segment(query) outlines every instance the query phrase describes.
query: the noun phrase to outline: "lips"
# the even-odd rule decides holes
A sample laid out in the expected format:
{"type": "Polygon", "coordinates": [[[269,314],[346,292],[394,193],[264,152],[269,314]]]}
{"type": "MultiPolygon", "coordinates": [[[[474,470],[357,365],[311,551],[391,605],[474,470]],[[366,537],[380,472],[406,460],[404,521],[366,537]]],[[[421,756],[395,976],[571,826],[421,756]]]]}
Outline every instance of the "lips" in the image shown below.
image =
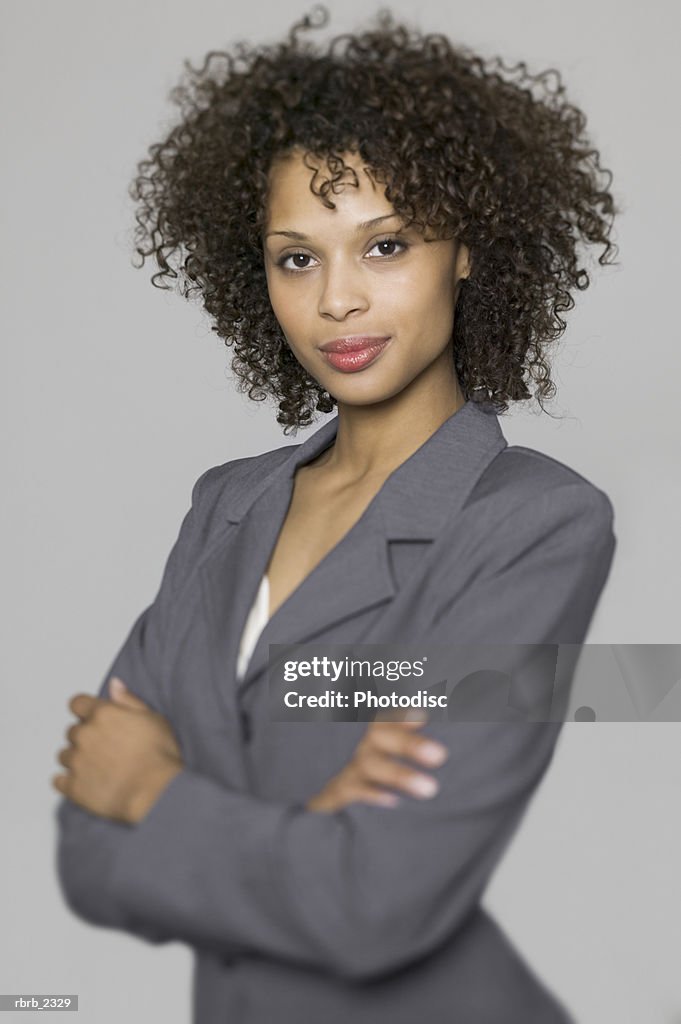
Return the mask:
{"type": "Polygon", "coordinates": [[[319,346],[322,351],[327,352],[335,352],[340,353],[355,352],[387,342],[390,336],[364,336],[356,335],[335,339],[319,346]]]}
{"type": "MultiPolygon", "coordinates": [[[[350,373],[360,371],[373,362],[389,344],[391,339],[389,337],[381,339],[362,339],[358,347],[354,338],[352,342],[352,347],[347,347],[340,351],[326,347],[322,351],[323,356],[328,363],[341,372],[350,373]]],[[[340,340],[331,343],[335,346],[341,344],[340,340]]],[[[347,344],[347,339],[343,339],[343,344],[347,344]]]]}

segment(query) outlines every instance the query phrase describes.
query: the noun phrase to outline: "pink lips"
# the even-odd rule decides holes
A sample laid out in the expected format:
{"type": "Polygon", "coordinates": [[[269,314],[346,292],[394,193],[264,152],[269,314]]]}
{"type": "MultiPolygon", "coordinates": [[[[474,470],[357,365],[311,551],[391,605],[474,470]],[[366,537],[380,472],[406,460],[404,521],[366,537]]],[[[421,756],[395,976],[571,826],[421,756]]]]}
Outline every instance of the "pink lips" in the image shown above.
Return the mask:
{"type": "Polygon", "coordinates": [[[353,337],[332,342],[321,348],[324,358],[335,368],[343,372],[356,372],[371,364],[389,343],[390,337],[381,338],[373,337],[353,337]]]}

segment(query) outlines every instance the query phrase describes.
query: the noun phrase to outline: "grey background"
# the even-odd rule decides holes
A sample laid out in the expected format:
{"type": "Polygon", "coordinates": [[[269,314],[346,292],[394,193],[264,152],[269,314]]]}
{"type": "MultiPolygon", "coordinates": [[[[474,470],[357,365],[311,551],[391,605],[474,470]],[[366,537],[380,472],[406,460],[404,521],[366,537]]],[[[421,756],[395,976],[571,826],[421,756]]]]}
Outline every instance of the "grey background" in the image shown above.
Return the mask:
{"type": "MultiPolygon", "coordinates": [[[[152,597],[197,476],[211,465],[305,438],[283,437],[271,406],[250,403],[233,389],[226,350],[197,306],[152,288],[149,268],[135,271],[130,262],[132,207],[126,191],[136,163],[176,114],[165,95],[178,79],[184,57],[199,65],[207,51],[243,38],[275,42],[311,4],[166,0],[3,1],[2,12],[2,237],[0,287],[3,315],[3,515],[2,776],[2,917],[0,992],[79,993],[83,1024],[162,1019],[175,1024],[188,1020],[191,953],[179,943],[156,949],[126,935],[95,929],[72,916],[61,901],[53,869],[56,754],[72,719],[65,703],[77,691],[93,692],[136,616],[152,597]]],[[[624,211],[617,228],[621,266],[601,271],[570,315],[556,364],[558,420],[523,409],[501,419],[508,441],[541,449],[578,470],[608,493],[615,506],[618,553],[588,640],[592,643],[678,643],[679,496],[677,404],[681,364],[676,313],[678,297],[679,145],[676,124],[678,7],[670,1],[633,5],[609,2],[426,3],[394,2],[392,9],[425,30],[442,31],[487,55],[527,61],[533,71],[558,66],[574,101],[583,107],[624,211]]],[[[567,724],[553,764],[487,893],[486,903],[544,979],[585,1024],[680,1024],[680,881],[679,723],[567,724]]],[[[359,28],[381,4],[345,0],[325,33],[359,28]]]]}

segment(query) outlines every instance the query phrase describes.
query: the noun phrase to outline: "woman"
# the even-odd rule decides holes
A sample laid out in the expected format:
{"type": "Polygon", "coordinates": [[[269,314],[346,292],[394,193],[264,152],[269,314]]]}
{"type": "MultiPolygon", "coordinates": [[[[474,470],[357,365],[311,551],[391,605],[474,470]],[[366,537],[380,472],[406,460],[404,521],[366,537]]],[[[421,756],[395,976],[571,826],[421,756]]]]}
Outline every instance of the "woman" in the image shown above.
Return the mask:
{"type": "Polygon", "coordinates": [[[199,478],[155,600],[137,619],[95,697],[79,693],[68,705],[80,721],[66,732],[71,745],[59,753],[59,877],[69,905],[85,919],[159,942],[182,940],[195,949],[194,1021],[346,1021],[567,1021],[567,1012],[533,975],[480,905],[482,894],[553,754],[561,724],[549,715],[529,716],[506,693],[490,715],[483,685],[468,690],[468,711],[447,721],[273,721],[266,674],[269,645],[402,644],[581,645],[610,569],[615,543],[612,506],[605,494],[570,468],[536,451],[506,444],[497,416],[513,402],[553,395],[547,351],[566,326],[560,315],[590,281],[577,256],[578,243],[602,243],[601,264],[613,254],[609,233],[615,208],[580,112],[523,66],[515,81],[441,36],[418,36],[381,13],[377,29],[335,39],[324,54],[300,43],[297,24],[281,46],[215,55],[176,94],[182,120],[138,168],[138,254],[157,257],[161,279],[183,277],[185,296],[199,291],[221,337],[235,346],[234,372],[255,401],[273,396],[285,431],[310,424],[314,411],[338,413],[302,443],[210,468],[199,478]]]}

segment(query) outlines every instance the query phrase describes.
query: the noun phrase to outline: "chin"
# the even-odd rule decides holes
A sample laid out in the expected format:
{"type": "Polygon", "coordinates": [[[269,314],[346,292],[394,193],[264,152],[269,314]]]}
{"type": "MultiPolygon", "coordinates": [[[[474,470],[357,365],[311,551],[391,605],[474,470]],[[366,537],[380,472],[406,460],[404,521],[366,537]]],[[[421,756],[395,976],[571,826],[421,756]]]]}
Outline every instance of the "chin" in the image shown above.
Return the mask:
{"type": "Polygon", "coordinates": [[[359,381],[350,380],[343,386],[337,386],[332,390],[326,388],[337,403],[349,406],[364,406],[380,404],[393,398],[404,390],[407,385],[403,384],[391,384],[387,381],[379,381],[367,382],[363,387],[359,381]]]}

